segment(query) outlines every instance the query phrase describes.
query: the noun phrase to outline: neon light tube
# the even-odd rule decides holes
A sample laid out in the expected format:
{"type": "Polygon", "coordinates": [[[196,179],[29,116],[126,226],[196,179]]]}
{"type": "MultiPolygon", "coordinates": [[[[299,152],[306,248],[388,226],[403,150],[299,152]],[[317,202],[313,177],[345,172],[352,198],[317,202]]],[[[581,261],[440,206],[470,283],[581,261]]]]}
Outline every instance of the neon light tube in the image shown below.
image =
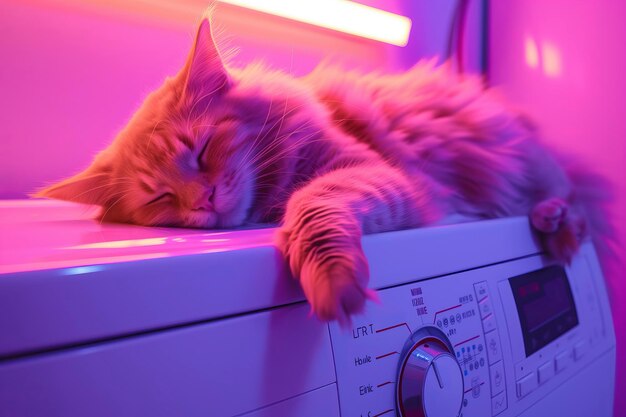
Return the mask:
{"type": "Polygon", "coordinates": [[[344,0],[219,0],[221,2],[262,12],[342,32],[399,46],[406,46],[411,28],[411,20],[407,17],[399,15],[350,1],[344,0]]]}

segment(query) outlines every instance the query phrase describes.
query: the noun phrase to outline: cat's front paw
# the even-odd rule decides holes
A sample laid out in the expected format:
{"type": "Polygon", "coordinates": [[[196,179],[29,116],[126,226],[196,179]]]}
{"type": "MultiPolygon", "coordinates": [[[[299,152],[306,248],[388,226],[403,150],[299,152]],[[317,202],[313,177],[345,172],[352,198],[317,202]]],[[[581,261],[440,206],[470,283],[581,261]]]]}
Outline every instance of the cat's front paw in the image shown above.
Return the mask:
{"type": "Polygon", "coordinates": [[[578,250],[581,242],[586,233],[586,223],[583,217],[572,212],[566,202],[557,198],[552,198],[538,203],[533,209],[530,216],[531,223],[538,233],[539,239],[543,248],[548,254],[552,258],[562,263],[569,263],[578,250]]]}
{"type": "Polygon", "coordinates": [[[362,312],[367,299],[377,300],[376,293],[367,288],[369,277],[369,267],[361,246],[361,232],[358,222],[344,212],[331,207],[323,207],[316,210],[310,208],[304,211],[302,216],[287,217],[285,224],[277,234],[277,243],[288,263],[293,276],[299,280],[313,313],[321,319],[326,321],[337,320],[343,326],[350,325],[351,316],[362,312]],[[310,210],[314,211],[315,216],[311,215],[310,210]]]}
{"type": "Polygon", "coordinates": [[[369,273],[368,265],[363,253],[353,253],[353,254],[334,257],[327,259],[312,259],[305,261],[300,272],[300,280],[305,294],[311,305],[312,310],[320,319],[328,321],[337,320],[344,327],[350,326],[352,316],[363,311],[367,299],[377,300],[375,292],[367,288],[369,273]]]}
{"type": "Polygon", "coordinates": [[[539,202],[533,209],[531,213],[531,224],[539,231],[545,233],[553,233],[557,231],[566,218],[568,210],[568,204],[560,198],[552,198],[539,202]]]}

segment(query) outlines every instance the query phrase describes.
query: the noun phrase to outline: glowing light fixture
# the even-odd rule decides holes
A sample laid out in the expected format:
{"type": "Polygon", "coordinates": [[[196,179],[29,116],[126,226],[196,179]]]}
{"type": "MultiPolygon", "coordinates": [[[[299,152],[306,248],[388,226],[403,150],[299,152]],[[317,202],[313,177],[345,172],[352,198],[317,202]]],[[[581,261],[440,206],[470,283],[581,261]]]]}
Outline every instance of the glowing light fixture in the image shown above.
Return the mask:
{"type": "Polygon", "coordinates": [[[222,2],[290,19],[379,41],[399,46],[406,46],[411,26],[411,20],[407,17],[399,15],[347,0],[324,0],[308,1],[286,0],[219,0],[222,2]]]}

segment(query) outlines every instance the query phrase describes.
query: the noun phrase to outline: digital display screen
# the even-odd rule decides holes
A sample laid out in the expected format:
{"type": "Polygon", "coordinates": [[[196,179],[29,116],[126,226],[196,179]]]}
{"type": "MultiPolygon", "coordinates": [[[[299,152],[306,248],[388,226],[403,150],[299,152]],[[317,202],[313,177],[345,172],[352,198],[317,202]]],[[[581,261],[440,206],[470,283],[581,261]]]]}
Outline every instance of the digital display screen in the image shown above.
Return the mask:
{"type": "Polygon", "coordinates": [[[529,356],[574,327],[578,325],[577,313],[568,278],[563,267],[555,265],[511,278],[509,280],[517,308],[523,336],[526,356],[529,356]]]}

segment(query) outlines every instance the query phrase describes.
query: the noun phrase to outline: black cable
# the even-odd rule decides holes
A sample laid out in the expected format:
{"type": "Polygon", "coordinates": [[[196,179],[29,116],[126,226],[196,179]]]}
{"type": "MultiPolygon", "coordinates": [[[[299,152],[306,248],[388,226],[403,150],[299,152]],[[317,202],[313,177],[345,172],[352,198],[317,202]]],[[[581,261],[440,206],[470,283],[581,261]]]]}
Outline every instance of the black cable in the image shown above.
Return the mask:
{"type": "Polygon", "coordinates": [[[449,30],[446,51],[446,61],[451,60],[453,52],[454,46],[454,37],[456,30],[457,23],[460,6],[460,2],[463,0],[458,0],[453,12],[451,21],[449,26],[449,30]]]}
{"type": "Polygon", "coordinates": [[[465,38],[465,30],[467,19],[467,13],[469,2],[469,0],[461,0],[459,6],[460,11],[459,14],[459,18],[457,24],[456,35],[456,51],[457,69],[460,74],[464,73],[464,64],[463,57],[465,38]]]}
{"type": "Polygon", "coordinates": [[[463,57],[462,52],[465,35],[465,26],[467,15],[469,0],[458,0],[454,10],[453,16],[450,25],[448,36],[446,55],[446,61],[452,61],[453,54],[456,57],[457,69],[459,73],[463,73],[463,57]]]}
{"type": "Polygon", "coordinates": [[[489,10],[489,0],[482,0],[482,17],[481,50],[481,69],[484,79],[486,85],[489,80],[489,38],[490,34],[489,25],[489,19],[490,15],[489,10]]]}

